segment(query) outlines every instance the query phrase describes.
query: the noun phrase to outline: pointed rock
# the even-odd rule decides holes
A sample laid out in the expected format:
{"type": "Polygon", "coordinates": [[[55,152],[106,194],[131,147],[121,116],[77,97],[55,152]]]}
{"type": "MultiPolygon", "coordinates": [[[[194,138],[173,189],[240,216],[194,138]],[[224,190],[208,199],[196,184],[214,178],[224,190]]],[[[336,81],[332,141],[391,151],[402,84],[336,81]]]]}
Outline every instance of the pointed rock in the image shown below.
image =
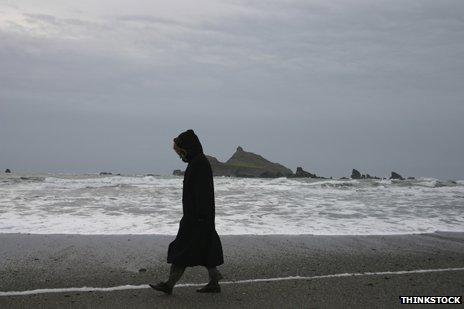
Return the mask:
{"type": "Polygon", "coordinates": [[[392,171],[391,174],[390,180],[391,179],[393,179],[404,180],[404,179],[401,175],[397,173],[392,171]]]}
{"type": "Polygon", "coordinates": [[[351,178],[354,179],[361,179],[362,177],[361,173],[358,170],[354,169],[352,171],[351,178]]]}
{"type": "Polygon", "coordinates": [[[313,174],[302,169],[304,168],[301,167],[297,167],[295,174],[288,176],[291,178],[317,178],[319,177],[315,174],[313,174]]]}

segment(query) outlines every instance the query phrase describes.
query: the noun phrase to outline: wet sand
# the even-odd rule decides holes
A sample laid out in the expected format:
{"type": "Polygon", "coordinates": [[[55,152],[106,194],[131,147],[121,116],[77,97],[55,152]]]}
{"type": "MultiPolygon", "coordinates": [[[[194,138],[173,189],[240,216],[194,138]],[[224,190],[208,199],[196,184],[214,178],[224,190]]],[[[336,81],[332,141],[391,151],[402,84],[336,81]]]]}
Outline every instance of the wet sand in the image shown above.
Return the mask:
{"type": "MultiPolygon", "coordinates": [[[[90,291],[50,293],[10,296],[0,296],[0,308],[219,308],[381,308],[405,307],[399,304],[399,295],[464,296],[464,270],[436,272],[337,277],[238,283],[232,281],[249,279],[282,278],[293,276],[309,277],[332,274],[406,271],[424,269],[464,268],[464,233],[441,232],[428,234],[395,235],[342,236],[286,235],[232,235],[222,236],[225,264],[218,267],[224,276],[221,294],[200,294],[195,292],[197,286],[176,287],[171,297],[147,288],[102,292],[90,291]]],[[[126,285],[144,285],[166,279],[169,269],[166,259],[167,246],[174,236],[156,235],[74,235],[0,234],[0,291],[22,291],[47,288],[90,287],[110,287],[126,285]]],[[[201,266],[187,269],[179,284],[207,282],[207,270],[201,266]]],[[[455,305],[447,305],[453,308],[460,307],[455,305]]]]}

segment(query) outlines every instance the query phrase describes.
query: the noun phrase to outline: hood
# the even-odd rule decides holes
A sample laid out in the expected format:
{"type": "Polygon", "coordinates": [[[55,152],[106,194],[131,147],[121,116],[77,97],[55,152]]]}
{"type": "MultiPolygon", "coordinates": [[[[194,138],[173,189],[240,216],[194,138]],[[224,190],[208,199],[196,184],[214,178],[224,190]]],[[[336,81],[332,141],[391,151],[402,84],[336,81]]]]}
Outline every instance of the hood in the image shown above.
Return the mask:
{"type": "Polygon", "coordinates": [[[178,137],[174,138],[174,141],[178,147],[185,149],[187,151],[187,155],[186,156],[187,162],[191,162],[193,158],[195,158],[198,154],[203,153],[202,145],[201,144],[197,136],[192,129],[189,129],[189,130],[182,132],[178,137]]]}

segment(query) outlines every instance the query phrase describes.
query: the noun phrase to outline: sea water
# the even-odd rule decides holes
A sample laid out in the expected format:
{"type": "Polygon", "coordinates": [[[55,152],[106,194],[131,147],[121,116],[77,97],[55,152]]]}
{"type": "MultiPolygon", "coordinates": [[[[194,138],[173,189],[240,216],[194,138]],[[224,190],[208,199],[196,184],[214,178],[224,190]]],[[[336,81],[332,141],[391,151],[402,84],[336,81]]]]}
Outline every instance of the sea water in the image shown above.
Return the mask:
{"type": "MultiPolygon", "coordinates": [[[[271,179],[215,177],[216,229],[220,235],[233,234],[303,234],[348,235],[419,233],[439,231],[464,231],[464,181],[446,181],[429,178],[421,178],[414,180],[334,180],[282,178],[271,179]]],[[[176,234],[182,214],[182,176],[154,176],[132,175],[121,176],[77,175],[31,175],[1,174],[0,179],[0,233],[63,233],[92,234],[176,234]]]]}

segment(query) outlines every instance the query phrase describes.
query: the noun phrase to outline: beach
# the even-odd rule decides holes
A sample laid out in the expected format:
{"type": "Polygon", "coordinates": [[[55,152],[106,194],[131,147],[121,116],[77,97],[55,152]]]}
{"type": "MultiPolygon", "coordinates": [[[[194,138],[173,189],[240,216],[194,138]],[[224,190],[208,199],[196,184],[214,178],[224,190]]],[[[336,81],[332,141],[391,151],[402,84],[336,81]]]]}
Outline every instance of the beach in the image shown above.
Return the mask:
{"type": "Polygon", "coordinates": [[[166,263],[167,246],[176,236],[166,235],[101,235],[0,233],[0,308],[202,308],[206,307],[245,308],[387,308],[401,307],[398,296],[464,296],[464,232],[436,232],[432,233],[396,235],[242,235],[221,235],[225,263],[218,268],[224,276],[221,294],[201,294],[195,292],[199,284],[207,283],[207,270],[203,267],[188,268],[171,296],[166,295],[148,288],[147,284],[167,279],[170,265],[166,263]],[[11,295],[13,291],[29,291],[22,295],[11,295]],[[92,288],[114,288],[107,291],[97,291],[92,288]],[[51,289],[47,291],[33,292],[37,289],[51,289]],[[77,288],[59,292],[64,288],[77,288]]]}

